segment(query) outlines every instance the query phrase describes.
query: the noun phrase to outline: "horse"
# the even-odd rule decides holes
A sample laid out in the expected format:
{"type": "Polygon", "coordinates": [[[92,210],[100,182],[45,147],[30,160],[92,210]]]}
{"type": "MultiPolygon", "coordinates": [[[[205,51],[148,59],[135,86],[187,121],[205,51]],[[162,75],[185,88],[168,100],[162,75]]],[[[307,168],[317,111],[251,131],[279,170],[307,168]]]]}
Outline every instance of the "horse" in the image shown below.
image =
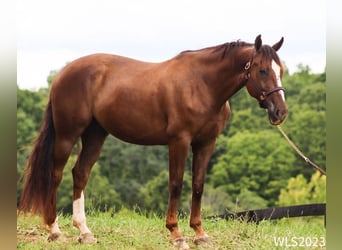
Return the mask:
{"type": "Polygon", "coordinates": [[[84,207],[84,192],[92,167],[97,160],[106,137],[110,134],[126,142],[142,145],[167,145],[169,150],[169,191],[166,227],[170,232],[171,241],[178,249],[190,249],[178,226],[177,209],[181,193],[185,163],[190,147],[193,153],[192,164],[192,193],[190,219],[190,227],[195,231],[194,243],[200,245],[210,244],[211,239],[202,226],[201,213],[201,202],[207,166],[214,149],[217,136],[222,132],[230,116],[229,98],[244,87],[268,114],[269,122],[274,126],[283,122],[288,112],[283,88],[281,82],[284,67],[277,53],[284,41],[283,37],[272,46],[262,44],[261,35],[257,35],[253,44],[239,40],[197,50],[184,51],[169,60],[157,63],[145,62],[117,55],[105,54],[94,54],[82,57],[66,65],[56,77],[51,87],[49,99],[39,133],[33,145],[33,149],[28,159],[25,174],[26,176],[18,211],[42,215],[43,219],[49,230],[49,241],[57,240],[61,236],[56,209],[56,192],[62,178],[63,169],[75,143],[81,138],[82,147],[72,171],[73,179],[73,207],[72,224],[81,232],[77,240],[82,243],[92,243],[97,241],[87,225],[84,207]]]}

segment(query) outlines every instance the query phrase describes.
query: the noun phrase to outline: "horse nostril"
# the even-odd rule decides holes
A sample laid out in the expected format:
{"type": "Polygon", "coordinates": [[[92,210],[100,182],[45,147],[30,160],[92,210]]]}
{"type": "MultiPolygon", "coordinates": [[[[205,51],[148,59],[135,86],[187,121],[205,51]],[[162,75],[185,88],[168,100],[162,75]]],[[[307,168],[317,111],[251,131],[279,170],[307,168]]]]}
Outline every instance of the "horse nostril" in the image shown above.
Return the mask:
{"type": "Polygon", "coordinates": [[[282,110],[283,109],[277,109],[275,113],[275,116],[279,119],[281,119],[285,117],[287,113],[286,109],[282,110]]]}

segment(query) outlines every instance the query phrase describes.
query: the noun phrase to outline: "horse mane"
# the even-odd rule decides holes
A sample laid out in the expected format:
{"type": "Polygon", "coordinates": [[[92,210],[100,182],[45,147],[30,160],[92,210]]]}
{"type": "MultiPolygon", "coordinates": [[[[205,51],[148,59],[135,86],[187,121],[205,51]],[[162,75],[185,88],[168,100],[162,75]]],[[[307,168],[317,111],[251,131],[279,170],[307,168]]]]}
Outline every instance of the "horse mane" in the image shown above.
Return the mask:
{"type": "Polygon", "coordinates": [[[251,46],[254,44],[247,43],[240,40],[238,40],[233,42],[227,43],[226,43],[216,46],[216,47],[213,52],[221,52],[222,54],[222,59],[223,59],[233,50],[237,48],[249,46],[251,46]]]}
{"type": "MultiPolygon", "coordinates": [[[[252,46],[254,46],[254,44],[245,42],[240,40],[236,40],[238,41],[228,42],[219,45],[208,47],[196,50],[186,50],[180,53],[180,55],[190,53],[202,52],[217,53],[221,53],[221,59],[223,59],[232,51],[238,48],[252,46]]],[[[280,59],[276,52],[275,51],[271,46],[267,45],[263,45],[262,47],[261,45],[260,51],[265,58],[270,60],[275,59],[276,63],[281,64],[280,59]]]]}
{"type": "Polygon", "coordinates": [[[224,43],[219,45],[208,47],[196,50],[187,50],[180,53],[181,54],[191,53],[200,52],[205,52],[218,53],[222,53],[221,58],[222,59],[223,59],[233,50],[237,48],[248,46],[253,46],[253,44],[241,41],[242,40],[236,40],[238,41],[228,42],[224,43]]]}

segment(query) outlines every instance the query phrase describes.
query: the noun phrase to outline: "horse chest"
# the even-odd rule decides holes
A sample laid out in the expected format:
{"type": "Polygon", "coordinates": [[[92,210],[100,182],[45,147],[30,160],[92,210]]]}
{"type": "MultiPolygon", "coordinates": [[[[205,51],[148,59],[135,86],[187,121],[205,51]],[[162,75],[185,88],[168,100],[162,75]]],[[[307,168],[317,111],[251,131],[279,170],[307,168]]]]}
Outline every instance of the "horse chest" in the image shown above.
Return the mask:
{"type": "Polygon", "coordinates": [[[226,116],[222,116],[216,117],[210,120],[203,122],[202,126],[198,127],[198,129],[194,135],[194,140],[197,141],[206,140],[209,138],[216,138],[223,130],[226,124],[229,117],[227,114],[226,116]]]}
{"type": "Polygon", "coordinates": [[[181,119],[178,119],[180,126],[179,125],[180,131],[188,130],[186,131],[191,135],[194,141],[204,141],[209,139],[216,138],[223,130],[230,116],[230,110],[228,102],[217,112],[207,110],[207,111],[203,113],[199,112],[195,112],[191,113],[190,112],[181,119]]]}

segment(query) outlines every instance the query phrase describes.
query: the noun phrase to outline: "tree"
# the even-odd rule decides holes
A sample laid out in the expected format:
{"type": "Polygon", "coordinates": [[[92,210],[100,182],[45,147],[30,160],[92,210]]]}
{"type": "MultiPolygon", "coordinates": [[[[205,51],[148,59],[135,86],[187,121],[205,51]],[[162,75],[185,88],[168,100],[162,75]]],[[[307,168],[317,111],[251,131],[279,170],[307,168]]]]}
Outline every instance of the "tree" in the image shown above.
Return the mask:
{"type": "Polygon", "coordinates": [[[322,175],[317,171],[311,177],[310,183],[308,182],[304,176],[300,174],[295,177],[290,178],[288,181],[287,187],[282,189],[281,190],[277,204],[282,206],[302,204],[317,203],[326,203],[326,176],[322,175]]]}
{"type": "Polygon", "coordinates": [[[27,90],[22,90],[17,86],[17,180],[18,184],[17,191],[17,199],[18,201],[22,190],[24,169],[30,152],[32,148],[32,142],[35,138],[37,136],[38,132],[45,108],[47,97],[44,91],[40,90],[36,92],[27,90]]]}
{"type": "Polygon", "coordinates": [[[101,155],[98,161],[100,165],[100,171],[102,175],[106,176],[110,182],[110,184],[120,196],[123,205],[129,208],[133,208],[136,204],[140,204],[138,195],[142,187],[152,179],[163,171],[168,169],[168,149],[164,146],[154,146],[152,147],[135,145],[123,142],[111,136],[109,136],[104,144],[101,155]]]}
{"type": "Polygon", "coordinates": [[[85,197],[89,202],[89,207],[93,208],[97,211],[105,211],[111,208],[121,208],[122,202],[119,194],[115,190],[114,186],[110,184],[110,182],[106,176],[102,175],[100,171],[100,167],[97,162],[93,167],[88,183],[85,190],[85,197]]]}
{"type": "Polygon", "coordinates": [[[290,178],[293,164],[295,159],[293,153],[286,149],[286,142],[281,139],[279,134],[272,131],[265,130],[257,133],[252,133],[248,131],[243,132],[239,132],[229,139],[225,137],[220,137],[219,143],[223,143],[227,145],[226,152],[219,156],[217,163],[213,167],[212,173],[210,177],[210,183],[215,187],[223,187],[226,192],[234,198],[244,189],[257,193],[262,198],[268,201],[268,205],[273,205],[277,199],[281,187],[283,187],[287,179],[290,178]]]}
{"type": "MultiPolygon", "coordinates": [[[[105,211],[112,207],[121,207],[121,202],[118,194],[114,189],[109,183],[107,177],[100,174],[100,166],[96,163],[93,167],[88,182],[84,191],[85,199],[85,208],[89,210],[90,209],[94,209],[97,211],[105,211]]],[[[75,153],[70,156],[66,165],[63,172],[63,178],[58,190],[57,209],[64,213],[68,214],[72,213],[73,191],[73,179],[71,171],[75,164],[78,156],[75,153]]]]}
{"type": "Polygon", "coordinates": [[[203,213],[209,216],[213,215],[222,214],[228,210],[229,211],[236,211],[236,204],[233,200],[231,196],[222,188],[219,187],[215,188],[211,185],[208,182],[204,187],[204,191],[203,193],[201,206],[203,213]]]}
{"type": "MultiPolygon", "coordinates": [[[[326,141],[326,126],[325,103],[325,83],[319,82],[317,80],[321,80],[325,78],[324,76],[311,75],[306,81],[313,81],[306,86],[302,86],[297,95],[290,98],[288,98],[289,114],[287,119],[283,126],[283,127],[290,137],[301,150],[307,156],[323,168],[327,167],[325,163],[326,141]]],[[[314,171],[314,169],[308,167],[308,165],[304,162],[300,156],[296,155],[296,160],[295,165],[299,166],[293,174],[293,176],[303,173],[308,180],[314,171]]]]}
{"type": "Polygon", "coordinates": [[[257,194],[256,192],[253,192],[245,188],[243,188],[240,193],[237,197],[236,202],[237,206],[237,210],[242,211],[250,210],[254,209],[258,209],[267,207],[268,202],[257,194]]]}
{"type": "Polygon", "coordinates": [[[22,90],[17,87],[17,136],[17,148],[21,148],[31,143],[37,134],[42,120],[45,108],[47,101],[47,97],[42,90],[36,92],[27,90],[22,90]]]}
{"type": "MultiPolygon", "coordinates": [[[[139,196],[140,206],[148,210],[151,210],[158,213],[164,213],[167,208],[167,203],[169,194],[168,189],[168,182],[169,178],[167,170],[163,170],[160,174],[154,177],[148,182],[140,189],[139,196]]],[[[180,201],[179,209],[185,211],[189,211],[190,206],[191,184],[191,177],[186,171],[184,175],[183,182],[182,195],[180,201]]]]}

